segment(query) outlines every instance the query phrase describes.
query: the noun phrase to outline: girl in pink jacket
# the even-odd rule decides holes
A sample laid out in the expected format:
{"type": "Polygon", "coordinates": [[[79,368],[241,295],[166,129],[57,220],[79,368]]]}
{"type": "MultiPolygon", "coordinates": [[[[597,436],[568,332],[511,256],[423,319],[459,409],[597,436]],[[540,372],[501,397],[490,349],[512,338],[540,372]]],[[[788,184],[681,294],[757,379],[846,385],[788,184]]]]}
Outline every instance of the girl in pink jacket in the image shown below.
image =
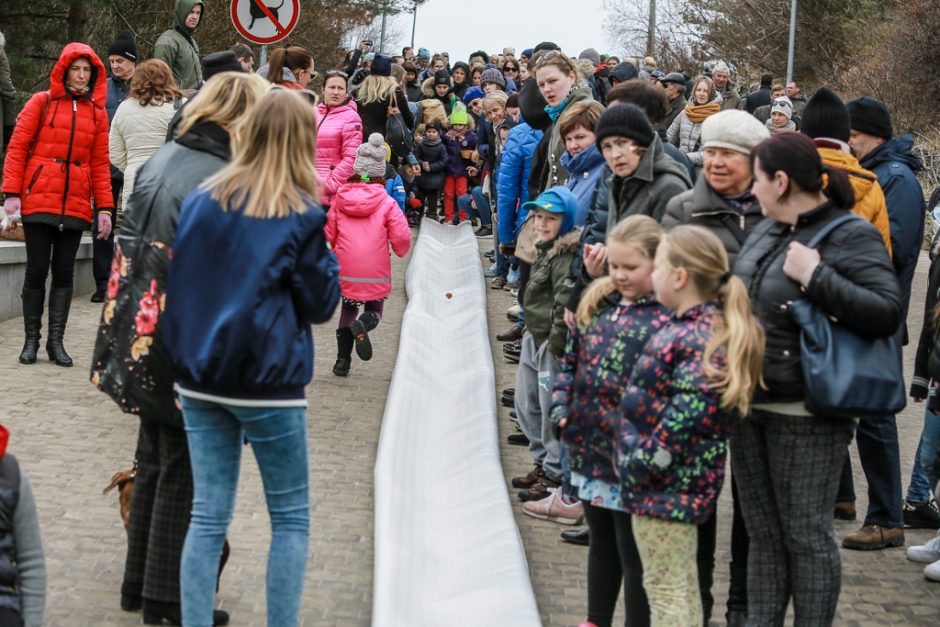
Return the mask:
{"type": "Polygon", "coordinates": [[[385,300],[391,292],[391,267],[389,243],[397,256],[404,257],[410,248],[411,232],[404,214],[385,189],[386,154],[388,150],[381,135],[373,132],[368,142],[358,148],[353,168],[354,176],[334,194],[326,226],[326,236],[340,263],[340,284],[342,296],[341,314],[337,331],[338,355],[332,372],[338,376],[348,376],[353,346],[361,360],[369,360],[372,356],[372,346],[367,333],[376,327],[381,318],[385,300]],[[364,313],[358,317],[360,306],[364,307],[364,313]]]}
{"type": "Polygon", "coordinates": [[[358,147],[362,144],[362,122],[357,110],[357,105],[347,93],[347,79],[345,73],[333,70],[326,73],[324,88],[324,100],[317,106],[317,142],[315,166],[323,182],[321,203],[325,211],[332,205],[332,199],[336,192],[353,175],[353,165],[358,147]]]}

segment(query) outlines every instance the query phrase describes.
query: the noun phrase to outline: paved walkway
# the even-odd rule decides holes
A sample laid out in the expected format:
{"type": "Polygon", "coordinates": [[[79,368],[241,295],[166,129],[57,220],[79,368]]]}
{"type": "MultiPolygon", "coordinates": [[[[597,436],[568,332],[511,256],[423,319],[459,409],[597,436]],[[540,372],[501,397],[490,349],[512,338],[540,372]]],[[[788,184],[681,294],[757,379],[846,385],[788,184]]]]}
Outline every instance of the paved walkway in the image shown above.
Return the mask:
{"type": "MultiPolygon", "coordinates": [[[[15,361],[22,342],[22,320],[0,322],[0,380],[4,380],[0,417],[12,432],[10,447],[30,474],[38,500],[49,573],[46,625],[126,626],[140,624],[140,615],[121,612],[118,605],[126,542],[114,495],[102,496],[101,491],[115,471],[131,466],[136,440],[136,422],[88,383],[88,369],[100,308],[81,299],[75,301],[66,341],[77,367],[63,370],[45,362],[26,368],[15,361]]],[[[312,499],[311,552],[301,616],[303,626],[369,625],[371,614],[373,515],[372,506],[372,473],[385,396],[398,342],[398,327],[405,306],[402,279],[405,262],[395,260],[395,291],[387,304],[385,319],[373,335],[377,356],[369,363],[354,362],[351,378],[340,380],[331,374],[335,342],[331,325],[316,327],[316,376],[309,392],[312,499]]],[[[924,581],[919,566],[905,561],[903,549],[867,553],[844,551],[844,582],[837,625],[936,625],[940,620],[940,585],[924,581]]],[[[257,469],[251,455],[245,455],[235,517],[229,534],[233,553],[222,579],[218,605],[232,613],[232,626],[265,626],[264,585],[269,526],[257,469]]],[[[529,518],[521,514],[521,502],[514,502],[544,625],[576,625],[585,617],[585,550],[560,542],[557,525],[529,518]]],[[[721,617],[726,592],[730,503],[723,497],[715,587],[716,619],[721,617]]],[[[908,472],[922,421],[922,408],[916,405],[899,417],[903,469],[908,472]]],[[[489,317],[492,337],[509,324],[503,313],[512,300],[508,292],[490,290],[489,317]]],[[[526,450],[503,443],[501,447],[507,477],[527,471],[530,464],[526,450]]],[[[493,342],[498,390],[513,385],[514,367],[502,360],[499,343],[493,342]]],[[[920,330],[926,259],[919,268],[911,325],[914,335],[920,330]]],[[[499,409],[501,438],[514,431],[506,408],[499,409]]],[[[864,507],[864,476],[855,464],[860,509],[864,507]]],[[[908,543],[926,541],[931,532],[908,532],[908,543]]],[[[854,528],[852,523],[839,524],[840,533],[854,528]]]]}

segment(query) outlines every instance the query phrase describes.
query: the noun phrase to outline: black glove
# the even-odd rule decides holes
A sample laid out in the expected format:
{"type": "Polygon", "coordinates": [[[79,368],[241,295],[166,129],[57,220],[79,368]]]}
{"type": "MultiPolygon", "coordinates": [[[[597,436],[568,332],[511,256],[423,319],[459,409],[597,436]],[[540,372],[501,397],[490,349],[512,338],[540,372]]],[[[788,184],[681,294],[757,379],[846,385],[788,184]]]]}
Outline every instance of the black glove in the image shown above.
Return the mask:
{"type": "Polygon", "coordinates": [[[3,131],[3,145],[8,146],[13,134],[15,126],[11,125],[9,126],[4,126],[3,131]]]}

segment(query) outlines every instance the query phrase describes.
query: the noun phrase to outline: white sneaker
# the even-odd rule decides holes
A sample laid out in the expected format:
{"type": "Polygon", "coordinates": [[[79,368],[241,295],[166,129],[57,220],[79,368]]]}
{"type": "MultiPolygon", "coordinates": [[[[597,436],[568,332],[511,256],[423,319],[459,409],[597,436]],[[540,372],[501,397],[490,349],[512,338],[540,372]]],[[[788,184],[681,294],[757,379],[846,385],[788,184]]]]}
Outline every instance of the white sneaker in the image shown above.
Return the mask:
{"type": "Polygon", "coordinates": [[[932,567],[936,567],[937,579],[940,582],[940,533],[923,545],[916,545],[908,547],[907,552],[907,560],[918,563],[931,564],[932,567]]]}
{"type": "Polygon", "coordinates": [[[938,560],[929,565],[925,567],[924,572],[925,578],[931,581],[940,582],[940,560],[938,560]]]}

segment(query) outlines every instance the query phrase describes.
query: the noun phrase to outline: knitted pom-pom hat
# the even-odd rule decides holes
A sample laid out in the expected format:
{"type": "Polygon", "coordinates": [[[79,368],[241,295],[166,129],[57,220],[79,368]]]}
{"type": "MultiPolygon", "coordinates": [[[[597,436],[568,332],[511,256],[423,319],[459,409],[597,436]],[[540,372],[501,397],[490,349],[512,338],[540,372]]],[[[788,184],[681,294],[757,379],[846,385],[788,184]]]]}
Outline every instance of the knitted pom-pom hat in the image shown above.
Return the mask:
{"type": "Polygon", "coordinates": [[[362,144],[357,151],[353,169],[356,175],[364,175],[370,178],[383,178],[386,170],[386,156],[387,148],[383,136],[378,133],[372,133],[369,137],[367,142],[362,144]]]}

